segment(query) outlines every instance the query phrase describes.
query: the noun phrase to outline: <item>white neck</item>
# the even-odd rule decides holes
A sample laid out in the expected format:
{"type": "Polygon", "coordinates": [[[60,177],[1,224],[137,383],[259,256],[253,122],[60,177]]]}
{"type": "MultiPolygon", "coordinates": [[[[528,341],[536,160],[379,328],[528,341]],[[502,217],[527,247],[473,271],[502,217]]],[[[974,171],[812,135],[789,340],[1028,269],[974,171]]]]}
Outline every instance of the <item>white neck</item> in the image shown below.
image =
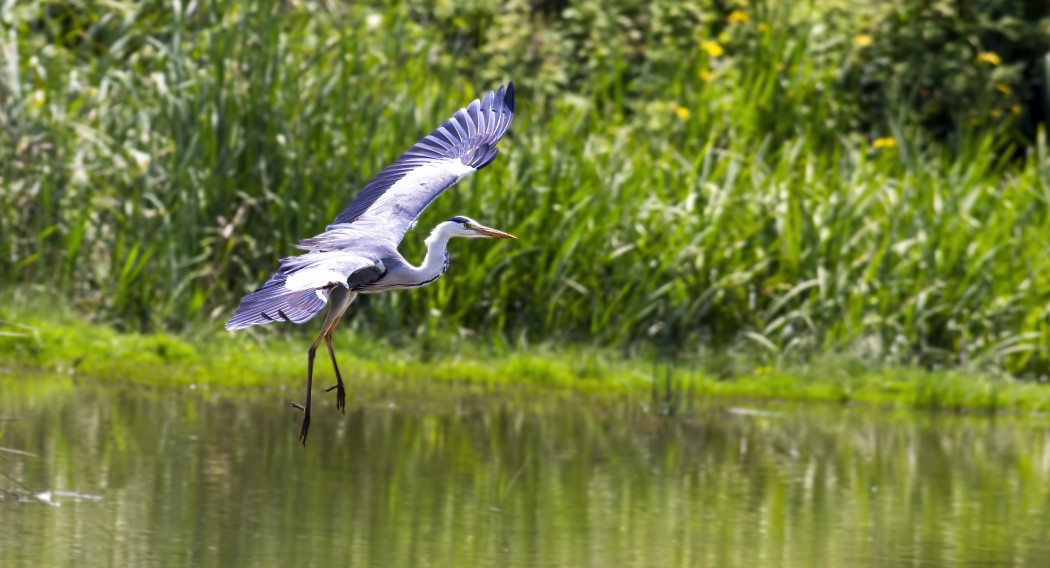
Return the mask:
{"type": "Polygon", "coordinates": [[[443,230],[444,225],[438,225],[431,233],[425,241],[427,251],[423,261],[419,268],[420,271],[429,276],[440,276],[447,268],[447,244],[452,236],[450,232],[443,230]]]}
{"type": "Polygon", "coordinates": [[[446,223],[442,223],[433,230],[426,240],[427,251],[422,263],[419,267],[414,267],[406,263],[403,268],[383,279],[385,286],[391,288],[414,287],[425,285],[432,282],[442,275],[447,268],[447,245],[449,240],[453,235],[446,223]]]}

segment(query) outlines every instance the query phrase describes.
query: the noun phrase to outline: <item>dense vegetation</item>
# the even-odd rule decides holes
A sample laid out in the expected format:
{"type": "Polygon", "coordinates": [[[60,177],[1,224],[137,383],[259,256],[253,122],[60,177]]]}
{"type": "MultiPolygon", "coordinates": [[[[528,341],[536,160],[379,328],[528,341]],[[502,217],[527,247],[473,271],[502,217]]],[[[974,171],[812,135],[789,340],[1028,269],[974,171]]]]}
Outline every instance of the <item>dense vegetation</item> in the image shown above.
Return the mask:
{"type": "Polygon", "coordinates": [[[320,232],[367,180],[434,125],[483,91],[512,78],[518,87],[519,115],[496,163],[435,203],[401,247],[410,259],[420,259],[425,229],[455,213],[519,234],[519,243],[455,242],[451,275],[428,289],[362,300],[348,325],[378,337],[419,338],[483,331],[506,343],[568,340],[696,354],[710,349],[792,359],[830,350],[893,364],[960,365],[1042,377],[1050,368],[1050,163],[1039,127],[1047,104],[1041,55],[1050,50],[1050,25],[1042,3],[1006,0],[950,3],[910,0],[869,8],[865,2],[553,2],[383,2],[371,5],[253,0],[207,2],[8,2],[2,13],[0,96],[0,280],[16,297],[55,298],[128,329],[174,329],[205,319],[220,327],[241,295],[259,284],[298,239],[320,232]]]}

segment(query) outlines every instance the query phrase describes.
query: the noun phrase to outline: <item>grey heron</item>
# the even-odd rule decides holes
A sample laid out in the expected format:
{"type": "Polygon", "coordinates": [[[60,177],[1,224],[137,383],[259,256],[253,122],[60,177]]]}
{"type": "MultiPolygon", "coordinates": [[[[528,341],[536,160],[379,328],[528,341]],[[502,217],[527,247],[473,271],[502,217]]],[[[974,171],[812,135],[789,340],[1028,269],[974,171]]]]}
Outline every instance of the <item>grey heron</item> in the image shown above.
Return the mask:
{"type": "Polygon", "coordinates": [[[513,82],[460,109],[441,126],[423,138],[371,180],[342,213],[320,235],[300,241],[296,247],[305,253],[280,260],[279,269],[258,290],[243,297],[239,307],[226,324],[227,331],[280,321],[303,324],[328,305],[328,314],[308,353],[307,387],[304,404],[290,403],[304,414],[299,440],[305,445],[310,423],[314,357],[319,344],[324,339],[338,381],[327,392],[336,389],[336,408],[345,413],[345,388],[336,361],[331,338],[337,324],[357,295],[424,286],[437,280],[448,268],[447,244],[452,237],[514,239],[512,235],[483,225],[465,216],[457,216],[437,225],[426,240],[426,253],[421,266],[412,266],[398,251],[398,245],[422,212],[436,197],[464,177],[492,163],[498,152],[496,145],[512,123],[514,109],[513,82]]]}

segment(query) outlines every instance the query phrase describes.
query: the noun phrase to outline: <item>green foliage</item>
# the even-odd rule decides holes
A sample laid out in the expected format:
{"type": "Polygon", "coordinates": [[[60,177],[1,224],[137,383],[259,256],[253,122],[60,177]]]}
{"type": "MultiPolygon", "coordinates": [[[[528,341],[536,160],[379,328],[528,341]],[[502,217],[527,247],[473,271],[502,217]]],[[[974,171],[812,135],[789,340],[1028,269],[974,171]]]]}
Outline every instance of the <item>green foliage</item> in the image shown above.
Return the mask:
{"type": "MultiPolygon", "coordinates": [[[[320,232],[366,181],[425,132],[482,91],[513,78],[519,88],[519,115],[496,163],[438,200],[419,222],[422,230],[453,214],[466,214],[520,236],[516,243],[455,242],[450,274],[427,289],[363,299],[346,325],[396,343],[422,339],[433,353],[446,335],[486,335],[502,345],[571,340],[703,359],[730,348],[787,363],[829,350],[893,364],[956,365],[1045,376],[1050,368],[1050,273],[1046,147],[1040,139],[1014,160],[996,131],[973,133],[948,149],[923,133],[917,118],[894,116],[865,130],[844,86],[859,61],[856,33],[877,15],[842,7],[691,2],[487,4],[393,2],[377,6],[229,0],[215,3],[20,3],[4,8],[0,102],[0,277],[5,285],[63,299],[124,329],[175,330],[202,319],[218,330],[241,296],[259,285],[299,239],[320,232]]],[[[415,231],[401,245],[408,259],[422,258],[423,231],[415,231]]],[[[872,54],[889,50],[873,35],[872,54]]]]}
{"type": "Polygon", "coordinates": [[[1046,3],[1023,0],[972,0],[947,2],[940,0],[898,0],[892,2],[855,37],[856,51],[851,71],[852,89],[869,124],[876,124],[888,117],[919,125],[936,136],[961,135],[974,129],[1009,134],[1022,114],[1041,115],[1046,89],[1043,79],[1044,57],[1050,50],[1050,9],[1046,3]]]}
{"type": "MultiPolygon", "coordinates": [[[[931,371],[865,362],[854,357],[820,355],[806,364],[759,365],[738,355],[732,362],[709,356],[698,362],[651,357],[626,357],[606,349],[572,346],[540,346],[501,352],[482,340],[456,339],[439,351],[426,353],[420,342],[399,348],[359,333],[335,338],[340,365],[353,393],[403,391],[424,398],[451,392],[431,389],[431,385],[452,383],[473,386],[491,393],[491,387],[514,386],[503,393],[541,392],[559,397],[582,393],[612,401],[625,399],[652,412],[669,415],[689,410],[703,401],[738,398],[840,403],[853,402],[958,410],[1050,410],[1050,389],[1038,384],[956,370],[931,371]]],[[[87,322],[79,316],[48,310],[48,314],[19,313],[14,317],[20,324],[4,323],[0,330],[13,329],[18,333],[0,333],[0,373],[41,378],[51,375],[77,376],[79,380],[111,382],[155,388],[196,388],[243,393],[275,388],[296,393],[303,387],[306,342],[299,338],[273,338],[261,341],[246,334],[231,335],[213,327],[203,327],[176,337],[162,333],[120,333],[108,326],[87,322]]],[[[324,355],[315,369],[315,379],[324,385],[333,375],[324,355]]],[[[15,381],[33,386],[45,381],[15,381]]],[[[322,405],[332,399],[321,396],[322,405]]]]}

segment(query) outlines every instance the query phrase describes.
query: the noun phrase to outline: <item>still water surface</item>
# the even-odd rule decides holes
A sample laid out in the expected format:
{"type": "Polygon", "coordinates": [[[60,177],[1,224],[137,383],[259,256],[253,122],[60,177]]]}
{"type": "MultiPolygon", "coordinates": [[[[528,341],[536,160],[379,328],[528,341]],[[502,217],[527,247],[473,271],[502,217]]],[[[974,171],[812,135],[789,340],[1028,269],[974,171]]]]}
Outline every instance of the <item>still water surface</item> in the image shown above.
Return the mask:
{"type": "Polygon", "coordinates": [[[375,388],[348,401],[349,413],[340,417],[328,400],[317,409],[308,448],[297,445],[298,422],[279,391],[240,396],[193,392],[153,391],[41,379],[0,377],[0,416],[20,419],[0,422],[0,446],[33,452],[36,459],[0,454],[1,490],[21,491],[12,477],[31,489],[78,492],[98,499],[55,498],[61,505],[0,500],[0,567],[180,566],[748,566],[1050,566],[1050,417],[966,416],[841,407],[764,407],[757,413],[717,405],[666,418],[644,412],[646,400],[588,405],[584,398],[486,393],[445,385],[414,396],[375,388]]]}

